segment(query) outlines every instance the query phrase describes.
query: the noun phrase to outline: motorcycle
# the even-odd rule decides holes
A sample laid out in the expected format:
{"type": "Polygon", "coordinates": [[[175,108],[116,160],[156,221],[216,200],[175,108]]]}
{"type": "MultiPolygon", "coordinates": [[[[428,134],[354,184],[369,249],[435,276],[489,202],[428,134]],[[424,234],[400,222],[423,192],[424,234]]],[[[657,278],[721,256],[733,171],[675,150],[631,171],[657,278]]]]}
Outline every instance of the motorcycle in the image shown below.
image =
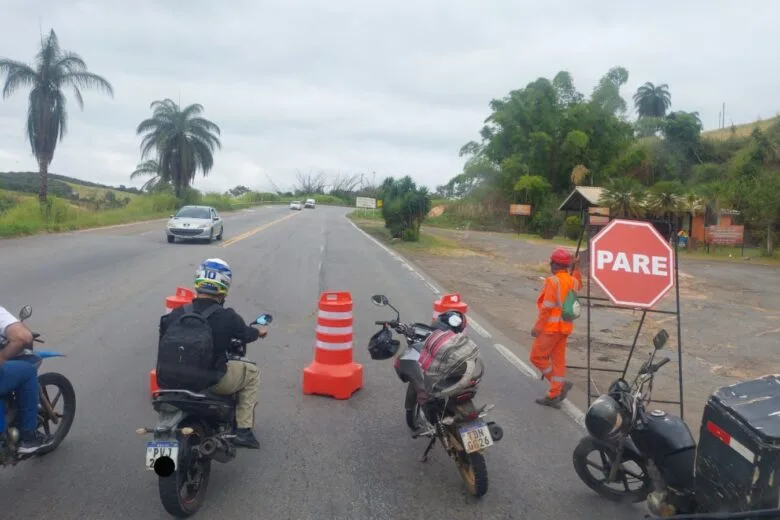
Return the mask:
{"type": "MultiPolygon", "coordinates": [[[[484,368],[480,359],[476,359],[477,367],[466,385],[444,395],[438,389],[458,382],[462,377],[464,368],[463,364],[452,373],[437,381],[433,381],[425,374],[419,360],[427,339],[437,328],[421,323],[404,324],[400,322],[400,313],[384,295],[374,295],[371,299],[373,304],[381,307],[388,306],[396,312],[396,319],[389,321],[375,321],[385,329],[391,329],[405,338],[407,347],[395,356],[394,368],[399,379],[407,385],[405,404],[406,424],[413,431],[412,438],[430,438],[421,462],[426,462],[429,454],[438,440],[455,463],[470,495],[478,498],[484,496],[488,489],[488,478],[484,451],[503,438],[503,429],[493,421],[486,421],[487,414],[495,406],[489,404],[477,409],[473,402],[484,368]],[[421,406],[418,398],[421,394],[426,396],[421,406]]],[[[457,323],[447,325],[453,330],[461,324],[457,323]]]]}
{"type": "Polygon", "coordinates": [[[780,376],[769,376],[724,387],[712,393],[703,414],[700,441],[698,447],[685,421],[661,410],[648,411],[646,407],[651,400],[654,375],[671,360],[667,356],[655,363],[655,355],[668,341],[668,333],[662,329],[653,339],[654,347],[648,359],[641,367],[631,386],[620,377],[589,408],[585,420],[589,435],[580,440],[573,453],[574,468],[581,480],[605,499],[618,502],[647,502],[649,511],[658,517],[685,518],[778,518],[778,486],[774,473],[780,458],[780,418],[773,417],[780,404],[780,376]],[[599,435],[588,423],[595,420],[594,408],[600,403],[617,403],[618,415],[610,436],[599,435]],[[586,456],[595,451],[600,452],[603,468],[590,463],[586,456]],[[588,470],[588,466],[595,466],[606,476],[603,480],[596,479],[588,470]],[[629,490],[628,477],[636,478],[641,484],[637,490],[629,490]],[[624,462],[634,462],[639,468],[638,473],[625,469],[624,462]],[[620,491],[607,486],[612,483],[622,483],[625,489],[620,491]]]}
{"type": "MultiPolygon", "coordinates": [[[[154,438],[146,444],[146,470],[154,471],[158,478],[158,491],[164,509],[174,517],[187,518],[196,513],[203,504],[210,477],[211,460],[226,464],[235,458],[237,449],[232,441],[237,427],[235,410],[237,402],[236,395],[218,395],[208,391],[194,392],[183,389],[158,389],[152,395],[152,406],[158,414],[157,425],[152,428],[140,428],[135,432],[140,436],[152,433],[154,438]]],[[[252,363],[246,359],[246,343],[234,338],[229,348],[228,359],[252,363]]],[[[253,323],[263,326],[269,325],[274,318],[269,314],[261,314],[253,323]]]]}
{"type": "MultiPolygon", "coordinates": [[[[39,390],[38,423],[36,428],[51,437],[51,442],[31,454],[18,454],[20,435],[18,421],[19,417],[18,400],[14,392],[0,397],[4,403],[6,431],[4,442],[0,442],[0,467],[8,465],[14,466],[21,461],[31,457],[45,455],[55,450],[63,441],[69,432],[75,417],[76,402],[75,391],[70,381],[63,374],[52,372],[38,374],[39,390]],[[48,390],[51,386],[57,389],[55,397],[51,400],[48,390]],[[55,410],[62,398],[64,412],[60,413],[55,410]],[[52,425],[57,425],[56,431],[52,436],[52,425]]],[[[29,347],[12,359],[26,361],[35,365],[36,369],[40,367],[44,359],[65,356],[59,352],[38,350],[29,347]]],[[[32,316],[32,307],[26,304],[20,311],[19,318],[22,323],[32,316]]],[[[33,332],[33,341],[41,344],[45,342],[39,333],[33,332]]],[[[0,335],[0,350],[6,345],[7,339],[0,335]]]]}

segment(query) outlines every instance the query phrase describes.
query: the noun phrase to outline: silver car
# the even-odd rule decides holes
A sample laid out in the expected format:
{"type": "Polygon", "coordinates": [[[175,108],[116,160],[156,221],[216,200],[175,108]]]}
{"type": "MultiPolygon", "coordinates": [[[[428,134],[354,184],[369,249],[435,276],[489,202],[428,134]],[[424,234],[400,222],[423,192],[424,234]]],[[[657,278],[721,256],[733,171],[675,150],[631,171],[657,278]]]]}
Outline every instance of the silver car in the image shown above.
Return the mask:
{"type": "Polygon", "coordinates": [[[169,243],[174,243],[177,237],[181,240],[201,240],[205,239],[210,242],[215,238],[222,241],[224,230],[223,221],[215,209],[208,206],[192,206],[183,206],[175,215],[171,215],[171,219],[167,222],[166,231],[167,239],[169,243]]]}

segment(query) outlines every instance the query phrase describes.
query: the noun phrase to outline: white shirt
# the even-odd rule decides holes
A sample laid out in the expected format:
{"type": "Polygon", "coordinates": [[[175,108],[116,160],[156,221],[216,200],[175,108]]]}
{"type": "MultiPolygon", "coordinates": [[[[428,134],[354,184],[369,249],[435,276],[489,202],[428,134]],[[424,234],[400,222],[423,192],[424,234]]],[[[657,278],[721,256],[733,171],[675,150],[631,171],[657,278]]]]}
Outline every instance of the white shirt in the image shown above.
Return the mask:
{"type": "Polygon", "coordinates": [[[13,324],[18,323],[20,320],[14,315],[7,311],[4,307],[0,306],[0,340],[5,339],[5,333],[8,327],[13,324]]]}

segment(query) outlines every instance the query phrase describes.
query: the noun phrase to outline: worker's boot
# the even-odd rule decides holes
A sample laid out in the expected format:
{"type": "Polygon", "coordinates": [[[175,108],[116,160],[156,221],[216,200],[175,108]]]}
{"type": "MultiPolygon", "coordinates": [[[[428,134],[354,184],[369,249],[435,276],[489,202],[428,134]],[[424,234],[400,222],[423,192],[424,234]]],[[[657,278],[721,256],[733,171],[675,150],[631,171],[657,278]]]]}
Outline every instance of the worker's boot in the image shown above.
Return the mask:
{"type": "Polygon", "coordinates": [[[561,407],[562,400],[560,396],[553,397],[546,396],[536,399],[535,402],[543,406],[547,406],[558,409],[561,407]]]}

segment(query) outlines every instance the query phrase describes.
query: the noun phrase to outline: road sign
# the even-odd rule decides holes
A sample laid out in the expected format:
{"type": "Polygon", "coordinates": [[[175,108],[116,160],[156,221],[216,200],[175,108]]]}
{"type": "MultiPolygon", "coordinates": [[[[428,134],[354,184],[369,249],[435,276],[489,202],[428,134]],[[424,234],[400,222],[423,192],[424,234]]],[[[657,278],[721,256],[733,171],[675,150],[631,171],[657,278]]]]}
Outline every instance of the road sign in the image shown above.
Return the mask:
{"type": "Polygon", "coordinates": [[[356,197],[356,207],[359,208],[376,209],[376,199],[372,198],[362,197],[356,197]]]}
{"type": "Polygon", "coordinates": [[[383,200],[379,199],[377,199],[376,202],[376,207],[378,208],[382,208],[383,206],[383,200]]]}
{"type": "Polygon", "coordinates": [[[524,216],[531,216],[531,205],[523,204],[510,204],[509,211],[509,215],[524,216]]]}
{"type": "Polygon", "coordinates": [[[744,240],[744,226],[740,225],[720,226],[713,226],[705,227],[705,240],[707,244],[716,245],[726,245],[735,246],[743,244],[744,240]]]}
{"type": "Polygon", "coordinates": [[[674,252],[671,246],[650,223],[629,220],[615,219],[590,240],[590,276],[604,291],[615,305],[636,308],[650,309],[674,287],[674,252]]]}

